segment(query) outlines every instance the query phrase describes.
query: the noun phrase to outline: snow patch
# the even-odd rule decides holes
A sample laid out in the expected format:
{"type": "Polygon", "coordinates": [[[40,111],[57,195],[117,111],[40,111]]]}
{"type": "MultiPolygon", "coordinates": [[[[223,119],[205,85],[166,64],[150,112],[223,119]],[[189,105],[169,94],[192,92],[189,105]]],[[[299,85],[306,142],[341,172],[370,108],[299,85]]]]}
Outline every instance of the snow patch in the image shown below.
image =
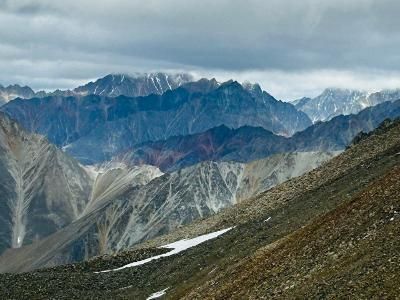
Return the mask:
{"type": "Polygon", "coordinates": [[[71,144],[68,144],[66,145],[61,148],[63,152],[66,152],[67,149],[71,147],[71,144]]]}
{"type": "Polygon", "coordinates": [[[167,288],[158,292],[156,292],[150,295],[146,300],[156,299],[161,297],[162,296],[166,294],[166,291],[170,288],[167,288]]]}
{"type": "Polygon", "coordinates": [[[123,269],[142,265],[154,260],[174,255],[205,242],[212,239],[216,238],[221,235],[229,231],[235,227],[231,227],[229,228],[207,234],[199,236],[195,238],[191,239],[185,239],[159,247],[162,248],[167,248],[172,250],[166,253],[155,256],[139,261],[128,264],[123,266],[119,268],[108,270],[97,272],[94,273],[101,273],[113,271],[118,271],[123,269]]]}

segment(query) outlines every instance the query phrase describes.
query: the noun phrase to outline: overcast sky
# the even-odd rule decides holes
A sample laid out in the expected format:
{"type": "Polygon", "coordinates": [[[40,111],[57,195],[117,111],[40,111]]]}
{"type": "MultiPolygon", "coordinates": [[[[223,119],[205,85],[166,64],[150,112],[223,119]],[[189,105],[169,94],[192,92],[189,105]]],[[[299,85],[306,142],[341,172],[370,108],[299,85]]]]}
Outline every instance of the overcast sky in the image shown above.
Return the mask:
{"type": "Polygon", "coordinates": [[[293,99],[298,97],[315,95],[326,87],[343,87],[372,90],[400,87],[400,1],[396,0],[184,0],[72,0],[65,1],[46,0],[0,0],[0,84],[5,85],[12,83],[26,84],[36,89],[70,88],[108,73],[188,70],[200,76],[215,77],[220,80],[232,78],[260,83],[264,89],[280,99],[293,99]]]}

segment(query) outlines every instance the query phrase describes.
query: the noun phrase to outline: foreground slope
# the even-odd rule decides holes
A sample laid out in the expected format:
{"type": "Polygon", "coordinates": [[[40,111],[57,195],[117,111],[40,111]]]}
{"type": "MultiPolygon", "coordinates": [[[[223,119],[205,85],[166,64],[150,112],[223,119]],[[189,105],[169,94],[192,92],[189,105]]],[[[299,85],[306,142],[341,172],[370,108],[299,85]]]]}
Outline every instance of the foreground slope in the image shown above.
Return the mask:
{"type": "Polygon", "coordinates": [[[399,208],[400,152],[400,123],[385,125],[324,165],[300,177],[288,181],[266,192],[245,201],[212,217],[182,228],[170,234],[148,242],[131,251],[112,256],[100,257],[85,263],[60,267],[22,274],[5,274],[0,277],[0,284],[3,297],[26,299],[34,297],[63,298],[144,299],[157,292],[164,291],[166,299],[200,299],[295,298],[397,298],[399,294],[399,241],[398,236],[400,228],[399,208]],[[232,227],[236,227],[216,238],[205,242],[178,254],[151,261],[138,266],[105,273],[92,272],[112,269],[168,251],[164,249],[145,248],[164,245],[185,238],[192,238],[202,234],[232,227]]]}
{"type": "Polygon", "coordinates": [[[349,201],[339,206],[329,213],[316,219],[291,235],[259,249],[247,259],[240,262],[228,271],[219,274],[217,278],[210,280],[184,298],[190,299],[220,299],[224,298],[237,299],[266,297],[287,299],[296,298],[308,299],[323,298],[384,298],[394,299],[400,296],[400,241],[398,237],[400,233],[400,214],[399,210],[400,196],[400,165],[396,165],[382,177],[372,182],[368,186],[349,201]],[[217,280],[219,289],[213,288],[217,280]]]}

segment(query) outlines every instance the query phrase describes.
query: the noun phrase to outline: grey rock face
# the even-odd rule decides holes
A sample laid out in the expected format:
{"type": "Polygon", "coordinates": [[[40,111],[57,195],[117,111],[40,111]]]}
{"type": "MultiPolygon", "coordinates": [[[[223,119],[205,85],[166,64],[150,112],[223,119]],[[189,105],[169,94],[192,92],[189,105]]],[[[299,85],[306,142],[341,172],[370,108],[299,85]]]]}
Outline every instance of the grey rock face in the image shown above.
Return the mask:
{"type": "Polygon", "coordinates": [[[323,93],[315,98],[303,98],[298,100],[293,103],[296,107],[298,109],[306,113],[313,122],[330,120],[334,117],[342,114],[343,115],[356,114],[365,108],[379,104],[388,101],[400,100],[400,90],[386,90],[370,94],[362,91],[342,89],[326,89],[323,93]]]}
{"type": "Polygon", "coordinates": [[[105,198],[82,217],[62,230],[45,239],[33,247],[25,249],[14,256],[9,254],[7,261],[0,260],[0,271],[35,268],[43,266],[82,260],[103,253],[112,253],[126,248],[151,238],[171,231],[181,226],[192,222],[197,219],[209,216],[244,199],[256,194],[295,176],[298,176],[316,167],[337,153],[303,153],[281,154],[247,164],[223,162],[206,162],[168,174],[157,177],[146,185],[133,187],[123,190],[120,194],[105,198]],[[30,260],[29,264],[23,263],[28,256],[30,260]],[[13,257],[18,257],[17,262],[13,261],[13,257]]]}
{"type": "Polygon", "coordinates": [[[110,164],[102,166],[96,169],[83,167],[74,159],[70,157],[49,142],[42,136],[28,133],[2,113],[0,113],[0,190],[1,197],[0,206],[0,253],[9,248],[19,248],[41,239],[65,227],[90,212],[103,202],[104,197],[112,197],[117,193],[122,193],[125,189],[140,185],[146,184],[152,179],[162,174],[157,168],[149,166],[135,167],[129,168],[123,165],[110,164]]]}
{"type": "Polygon", "coordinates": [[[17,124],[4,115],[0,113],[0,192],[1,196],[0,223],[0,253],[7,248],[17,248],[42,238],[60,229],[79,217],[87,203],[91,188],[91,180],[87,173],[74,159],[70,158],[57,148],[47,142],[44,137],[27,133],[17,124]]]}

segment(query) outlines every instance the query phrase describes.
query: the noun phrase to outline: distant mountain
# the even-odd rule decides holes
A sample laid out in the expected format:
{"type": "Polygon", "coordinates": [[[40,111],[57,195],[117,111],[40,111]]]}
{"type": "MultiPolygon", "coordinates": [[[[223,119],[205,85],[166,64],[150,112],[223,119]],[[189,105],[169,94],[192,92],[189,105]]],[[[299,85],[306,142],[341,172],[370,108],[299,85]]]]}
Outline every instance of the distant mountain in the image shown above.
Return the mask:
{"type": "Polygon", "coordinates": [[[25,99],[51,97],[87,96],[92,94],[110,97],[114,97],[122,95],[129,97],[147,96],[153,94],[161,94],[168,90],[175,89],[184,84],[194,81],[193,75],[183,73],[179,74],[160,73],[139,74],[132,75],[124,74],[110,74],[93,82],[78,87],[72,90],[57,90],[50,92],[41,91],[35,92],[29,86],[11,85],[6,87],[0,86],[0,105],[1,105],[17,98],[25,99]]]}
{"type": "Polygon", "coordinates": [[[1,109],[19,122],[27,129],[47,136],[51,142],[64,147],[66,151],[85,163],[95,163],[107,160],[124,150],[128,149],[134,145],[148,141],[162,140],[174,136],[199,133],[223,124],[232,128],[238,128],[246,125],[264,128],[277,134],[290,135],[311,125],[309,118],[302,112],[298,112],[293,105],[277,100],[259,88],[249,90],[235,81],[230,81],[220,85],[214,80],[207,80],[203,79],[195,83],[191,83],[160,95],[154,95],[132,98],[121,96],[114,98],[92,95],[81,97],[57,97],[35,98],[28,100],[17,99],[6,104],[1,109]]]}
{"type": "Polygon", "coordinates": [[[326,89],[322,94],[314,98],[303,98],[293,102],[297,109],[306,113],[313,122],[320,121],[326,121],[331,119],[336,116],[343,114],[344,115],[355,114],[364,109],[387,101],[394,101],[400,99],[400,90],[386,90],[371,94],[362,91],[343,89],[326,89]]]}
{"type": "Polygon", "coordinates": [[[400,117],[400,100],[392,102],[384,102],[375,106],[369,107],[354,115],[338,116],[326,122],[318,122],[303,131],[292,136],[291,140],[296,149],[300,149],[303,151],[328,150],[336,150],[343,149],[351,144],[352,140],[361,132],[369,132],[373,130],[382,122],[386,119],[395,119],[400,117]]]}
{"type": "Polygon", "coordinates": [[[18,98],[22,98],[26,99],[33,98],[36,94],[30,87],[26,86],[14,85],[10,85],[6,87],[4,87],[0,85],[0,105],[1,105],[10,101],[11,100],[18,98]]]}
{"type": "Polygon", "coordinates": [[[118,158],[130,164],[137,165],[147,164],[156,166],[165,171],[171,171],[207,160],[218,161],[227,161],[246,162],[265,157],[272,154],[297,151],[328,151],[343,150],[350,145],[354,138],[361,132],[367,133],[373,130],[386,119],[400,117],[400,101],[383,103],[376,106],[367,108],[356,115],[338,116],[326,122],[319,122],[288,138],[276,135],[262,128],[246,126],[235,129],[230,129],[223,125],[198,134],[171,137],[165,140],[135,145],[119,154],[118,158]]]}
{"type": "MultiPolygon", "coordinates": [[[[119,193],[114,193],[117,186],[107,187],[107,191],[113,191],[114,195],[102,198],[91,205],[89,210],[79,219],[68,226],[25,251],[13,253],[9,252],[0,263],[0,271],[11,270],[26,270],[42,266],[84,260],[96,255],[123,250],[148,239],[170,232],[197,219],[210,216],[251,196],[259,193],[293,177],[298,176],[318,166],[336,154],[332,153],[302,153],[281,154],[247,164],[227,162],[206,162],[168,174],[164,174],[145,185],[128,187],[124,189],[118,188],[119,193]],[[18,260],[10,259],[17,254],[18,260]]],[[[107,181],[111,173],[103,174],[96,180],[100,189],[104,185],[101,181],[107,181]]],[[[131,180],[120,177],[126,184],[131,180]]]]}
{"type": "Polygon", "coordinates": [[[194,81],[194,77],[189,74],[177,74],[155,73],[150,73],[148,74],[138,74],[134,75],[120,74],[111,74],[82,86],[78,87],[73,90],[74,94],[84,96],[91,95],[91,94],[110,97],[116,97],[122,95],[129,97],[147,96],[153,94],[162,94],[168,90],[172,90],[186,83],[194,81]]]}

